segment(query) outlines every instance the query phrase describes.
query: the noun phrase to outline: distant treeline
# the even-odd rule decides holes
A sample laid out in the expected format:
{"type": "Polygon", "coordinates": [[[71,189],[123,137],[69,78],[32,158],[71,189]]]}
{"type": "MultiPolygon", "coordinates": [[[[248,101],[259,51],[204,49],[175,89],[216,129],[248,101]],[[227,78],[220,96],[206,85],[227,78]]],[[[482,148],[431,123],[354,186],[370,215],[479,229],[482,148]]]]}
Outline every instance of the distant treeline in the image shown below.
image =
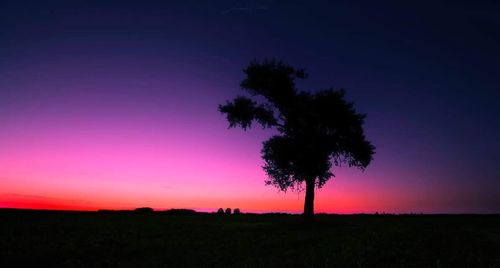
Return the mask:
{"type": "Polygon", "coordinates": [[[155,210],[149,207],[141,207],[133,210],[110,210],[102,209],[98,210],[98,213],[130,213],[139,214],[158,213],[172,215],[183,215],[202,214],[208,214],[203,212],[198,212],[192,209],[177,209],[159,210],[155,210]]]}
{"type": "Polygon", "coordinates": [[[192,209],[177,209],[159,210],[155,210],[149,207],[140,207],[133,210],[112,210],[102,209],[98,210],[98,213],[130,213],[139,214],[158,213],[170,215],[183,215],[206,214],[221,214],[228,215],[232,214],[237,215],[242,213],[238,207],[233,210],[228,208],[224,211],[221,207],[215,212],[210,213],[208,212],[199,212],[192,209]]]}

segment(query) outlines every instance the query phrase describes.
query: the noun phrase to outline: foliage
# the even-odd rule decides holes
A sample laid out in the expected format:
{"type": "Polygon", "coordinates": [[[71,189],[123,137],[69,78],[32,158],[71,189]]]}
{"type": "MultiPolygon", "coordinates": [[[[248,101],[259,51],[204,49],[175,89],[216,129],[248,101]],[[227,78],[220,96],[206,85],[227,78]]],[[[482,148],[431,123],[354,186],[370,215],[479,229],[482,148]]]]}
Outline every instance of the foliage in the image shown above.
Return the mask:
{"type": "Polygon", "coordinates": [[[260,124],[264,128],[276,128],[280,134],[272,137],[263,144],[262,155],[265,161],[264,169],[269,176],[267,183],[275,186],[284,191],[309,178],[316,179],[315,184],[321,188],[329,178],[333,176],[331,169],[332,165],[339,166],[345,164],[363,169],[371,162],[374,151],[374,146],[366,140],[362,127],[366,115],[356,113],[352,103],[344,100],[345,91],[331,89],[323,90],[313,93],[298,91],[295,87],[295,79],[305,79],[307,75],[304,70],[296,69],[283,63],[272,60],[261,63],[254,60],[244,71],[246,75],[240,86],[254,97],[263,97],[263,102],[259,103],[247,97],[239,96],[232,101],[219,106],[219,111],[225,114],[229,123],[229,127],[240,127],[246,130],[254,123],[260,124]]]}
{"type": "Polygon", "coordinates": [[[134,212],[139,213],[151,213],[155,211],[152,208],[148,207],[142,207],[134,209],[134,212]]]}

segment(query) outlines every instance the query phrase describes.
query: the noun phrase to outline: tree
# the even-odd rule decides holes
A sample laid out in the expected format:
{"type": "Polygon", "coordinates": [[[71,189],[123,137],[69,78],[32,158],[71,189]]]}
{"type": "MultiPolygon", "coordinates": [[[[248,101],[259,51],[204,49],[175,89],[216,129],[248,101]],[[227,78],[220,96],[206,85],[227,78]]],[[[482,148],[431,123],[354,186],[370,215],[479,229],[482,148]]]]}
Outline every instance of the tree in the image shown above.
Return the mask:
{"type": "Polygon", "coordinates": [[[218,106],[219,111],[226,115],[230,128],[237,127],[248,130],[255,122],[265,128],[274,128],[278,134],[264,142],[261,153],[265,163],[263,167],[269,178],[265,180],[266,185],[272,185],[285,192],[289,189],[301,191],[305,183],[304,217],[311,221],[314,216],[314,199],[315,187],[321,188],[333,175],[332,166],[344,166],[355,167],[364,170],[371,162],[375,147],[366,139],[363,129],[364,120],[366,116],[355,111],[353,103],[344,100],[345,91],[332,89],[321,90],[314,93],[298,90],[295,86],[296,79],[304,79],[308,77],[305,71],[274,60],[266,60],[262,62],[252,61],[244,71],[246,77],[240,84],[241,88],[253,97],[238,96],[233,100],[218,106]]]}

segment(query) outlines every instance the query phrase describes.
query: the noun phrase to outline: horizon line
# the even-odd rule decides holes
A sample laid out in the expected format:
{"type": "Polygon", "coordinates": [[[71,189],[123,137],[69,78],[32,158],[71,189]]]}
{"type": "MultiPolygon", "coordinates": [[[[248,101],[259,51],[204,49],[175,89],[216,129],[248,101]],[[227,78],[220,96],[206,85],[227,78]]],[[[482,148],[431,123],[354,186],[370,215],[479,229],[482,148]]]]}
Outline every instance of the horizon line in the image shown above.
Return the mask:
{"type": "MultiPolygon", "coordinates": [[[[421,216],[427,215],[431,216],[446,215],[500,215],[500,212],[494,213],[481,213],[473,212],[451,213],[434,213],[412,212],[393,213],[387,212],[373,212],[339,213],[323,212],[319,212],[314,215],[372,215],[376,216],[393,215],[423,215],[421,216]]],[[[29,211],[52,212],[64,212],[87,213],[112,212],[136,212],[133,210],[140,208],[145,208],[143,207],[139,207],[132,209],[108,209],[86,210],[62,209],[34,208],[22,208],[0,207],[0,211],[29,211]]],[[[167,212],[173,210],[192,210],[194,214],[217,214],[217,210],[211,211],[198,211],[194,209],[184,208],[175,208],[156,210],[152,208],[152,211],[149,213],[158,213],[167,212]]],[[[302,215],[302,213],[277,211],[260,212],[251,211],[247,212],[239,212],[242,214],[256,214],[260,215],[271,214],[302,215]]]]}

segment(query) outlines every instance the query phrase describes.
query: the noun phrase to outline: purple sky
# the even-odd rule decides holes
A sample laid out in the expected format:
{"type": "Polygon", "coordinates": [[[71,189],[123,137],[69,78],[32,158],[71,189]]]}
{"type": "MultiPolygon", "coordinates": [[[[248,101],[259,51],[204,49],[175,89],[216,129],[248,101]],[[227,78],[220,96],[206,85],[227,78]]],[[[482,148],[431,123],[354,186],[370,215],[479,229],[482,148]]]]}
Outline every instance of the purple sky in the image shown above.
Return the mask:
{"type": "Polygon", "coordinates": [[[320,1],[248,1],[241,4],[231,1],[122,1],[102,3],[98,1],[1,1],[0,13],[0,207],[32,207],[78,209],[152,207],[159,208],[182,207],[211,210],[221,207],[239,207],[247,211],[301,211],[303,195],[278,193],[275,188],[265,187],[260,154],[261,143],[270,135],[270,131],[229,129],[224,117],[217,112],[217,105],[243,92],[237,87],[243,76],[242,70],[252,59],[277,58],[308,71],[311,77],[297,86],[305,91],[333,87],[347,89],[347,99],[355,102],[359,112],[367,113],[366,135],[377,148],[374,161],[364,173],[354,170],[333,170],[336,175],[317,195],[317,211],[345,213],[385,211],[392,212],[500,212],[500,121],[499,88],[500,36],[499,5],[491,2],[465,3],[359,3],[320,1]]]}

